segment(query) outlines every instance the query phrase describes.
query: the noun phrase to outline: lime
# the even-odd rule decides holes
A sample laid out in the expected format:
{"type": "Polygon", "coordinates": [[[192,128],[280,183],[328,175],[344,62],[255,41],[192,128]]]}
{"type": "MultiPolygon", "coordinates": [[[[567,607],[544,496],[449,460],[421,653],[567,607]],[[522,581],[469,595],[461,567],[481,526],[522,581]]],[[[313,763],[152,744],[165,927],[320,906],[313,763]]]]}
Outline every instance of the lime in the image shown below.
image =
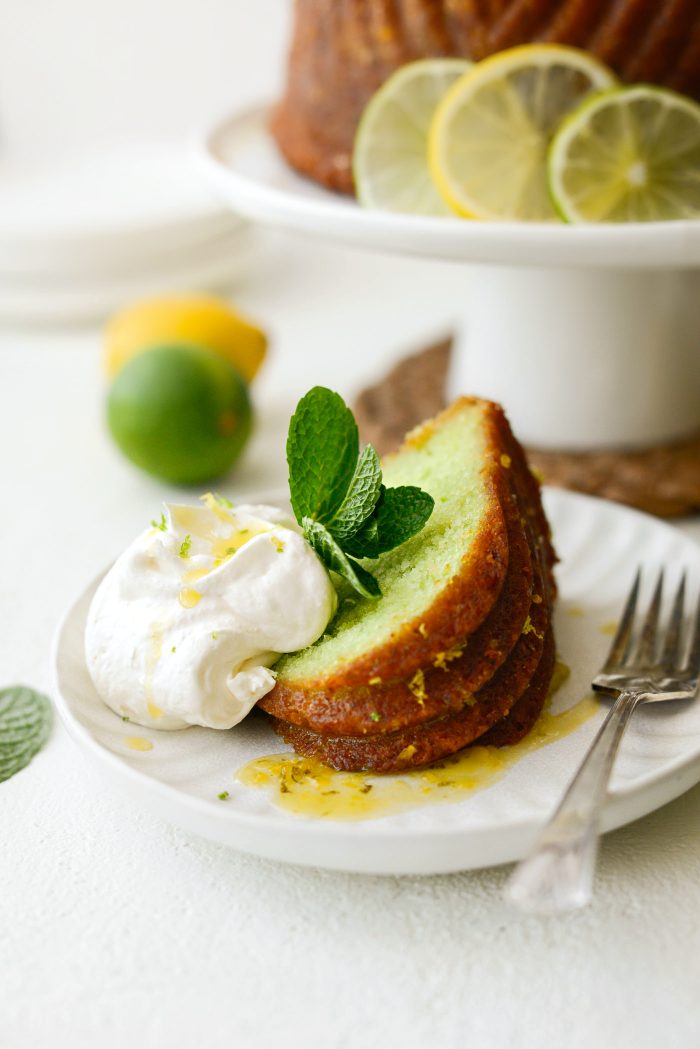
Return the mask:
{"type": "Polygon", "coordinates": [[[429,137],[429,162],[434,181],[447,204],[460,215],[478,219],[549,221],[556,218],[547,183],[547,148],[563,117],[593,91],[612,86],[616,82],[612,72],[588,53],[574,48],[550,44],[530,44],[501,52],[480,62],[454,84],[436,110],[429,137]]]}
{"type": "Polygon", "coordinates": [[[191,295],[150,299],[138,302],[116,314],[109,322],[105,331],[104,354],[105,369],[110,377],[114,377],[127,361],[137,354],[157,345],[182,343],[199,345],[219,354],[236,367],[246,381],[250,382],[258,370],[265,356],[267,342],[265,334],[255,325],[236,311],[224,300],[208,295],[191,295]]]}
{"type": "Polygon", "coordinates": [[[466,59],[436,58],[421,60],[405,65],[388,78],[372,98],[364,111],[356,133],[353,157],[353,175],[358,199],[363,206],[390,211],[427,215],[447,215],[452,213],[436,190],[428,167],[427,144],[429,130],[435,110],[448,89],[472,64],[466,59]]]}
{"type": "Polygon", "coordinates": [[[201,484],[223,475],[238,457],[251,431],[252,412],[245,382],[233,366],[216,354],[195,346],[163,345],[134,357],[120,370],[109,392],[107,410],[109,428],[117,444],[128,459],[149,473],[175,484],[201,484]]]}
{"type": "Polygon", "coordinates": [[[671,91],[646,85],[637,85],[607,91],[587,100],[566,119],[551,143],[548,162],[550,191],[557,210],[565,221],[573,223],[598,222],[632,222],[700,218],[700,105],[671,91]]]}

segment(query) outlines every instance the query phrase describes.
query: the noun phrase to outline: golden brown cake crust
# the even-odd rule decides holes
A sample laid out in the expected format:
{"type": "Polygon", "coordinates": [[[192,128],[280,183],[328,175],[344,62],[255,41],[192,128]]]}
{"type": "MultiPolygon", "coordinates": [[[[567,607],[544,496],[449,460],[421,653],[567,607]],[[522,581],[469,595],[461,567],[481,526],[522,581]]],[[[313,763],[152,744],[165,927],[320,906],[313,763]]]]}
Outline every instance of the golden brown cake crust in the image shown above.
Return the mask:
{"type": "MultiPolygon", "coordinates": [[[[551,615],[555,592],[553,572],[555,557],[540,497],[540,486],[529,470],[521,447],[513,435],[502,412],[490,405],[491,417],[498,420],[497,470],[493,475],[505,514],[510,555],[508,572],[498,603],[476,632],[462,640],[461,653],[455,660],[437,667],[425,663],[416,678],[394,682],[391,686],[363,684],[333,689],[307,685],[290,687],[283,679],[259,705],[273,716],[273,727],[302,754],[313,755],[339,769],[392,772],[433,762],[473,742],[506,717],[520,697],[524,697],[513,718],[501,730],[503,738],[514,739],[533,711],[533,721],[542,705],[552,667],[551,615]]],[[[439,426],[444,414],[412,434],[408,440],[420,443],[433,426],[439,426]]]]}
{"type": "Polygon", "coordinates": [[[526,691],[515,702],[506,716],[492,726],[477,742],[479,746],[510,746],[522,740],[530,731],[541,713],[547,698],[554,669],[556,652],[553,635],[551,629],[546,639],[541,660],[526,691]]]}
{"type": "Polygon", "coordinates": [[[337,769],[351,771],[369,770],[384,774],[392,773],[433,763],[475,742],[487,743],[485,733],[517,707],[517,724],[511,729],[502,725],[499,738],[508,743],[522,737],[534,722],[545,700],[554,665],[554,641],[549,627],[541,639],[532,632],[522,636],[510,658],[483,690],[476,696],[474,704],[430,722],[380,737],[348,737],[323,735],[273,718],[273,729],[300,754],[316,757],[337,769]]]}
{"type": "Polygon", "coordinates": [[[420,723],[462,708],[466,699],[485,684],[505,660],[519,637],[531,604],[533,588],[533,571],[530,549],[520,524],[520,508],[513,493],[508,495],[506,512],[510,552],[508,573],[496,606],[479,629],[450,652],[442,652],[442,657],[418,672],[419,677],[386,684],[367,684],[336,689],[306,688],[281,680],[259,703],[262,709],[274,716],[317,732],[341,735],[378,735],[420,723]]]}
{"type": "Polygon", "coordinates": [[[362,110],[378,87],[398,67],[417,58],[442,55],[470,57],[477,60],[502,49],[535,40],[564,43],[587,49],[609,64],[624,81],[643,80],[667,85],[700,100],[700,6],[697,0],[487,0],[305,0],[296,0],[293,33],[285,95],[272,116],[271,129],[283,154],[294,168],[331,188],[352,193],[351,151],[355,130],[362,110]]]}
{"type": "MultiPolygon", "coordinates": [[[[385,683],[405,680],[424,667],[429,665],[476,630],[494,608],[507,574],[509,553],[507,527],[503,506],[506,479],[501,457],[505,443],[513,437],[501,407],[490,401],[461,397],[434,419],[415,430],[406,439],[405,446],[418,445],[426,440],[430,432],[467,407],[483,409],[486,432],[486,451],[482,473],[487,488],[489,504],[485,516],[484,526],[450,582],[442,589],[431,606],[417,619],[404,624],[383,643],[338,669],[316,680],[304,680],[295,684],[311,691],[335,692],[344,688],[368,685],[371,679],[378,677],[385,683]]],[[[281,683],[291,684],[282,671],[281,683]]]]}
{"type": "Polygon", "coordinates": [[[386,684],[366,684],[333,690],[280,681],[260,702],[260,706],[271,715],[317,732],[338,735],[377,735],[424,722],[462,708],[466,700],[486,684],[505,661],[518,640],[530,609],[533,593],[538,601],[549,601],[552,595],[551,570],[554,557],[540,501],[539,487],[528,469],[519,446],[510,433],[503,433],[502,449],[512,463],[501,474],[510,554],[508,573],[496,606],[480,627],[451,653],[422,668],[417,678],[386,684]]]}
{"type": "MultiPolygon", "coordinates": [[[[551,575],[554,555],[539,498],[539,487],[529,471],[519,472],[517,441],[513,440],[513,469],[519,494],[526,509],[523,526],[529,536],[534,570],[533,602],[525,626],[507,660],[481,690],[466,703],[461,695],[462,708],[400,730],[376,736],[331,735],[273,718],[273,728],[300,753],[315,756],[338,769],[357,771],[365,769],[381,773],[390,773],[435,762],[473,743],[500,746],[516,742],[530,730],[543,706],[553,671],[555,651],[551,620],[555,588],[551,575]],[[534,504],[528,503],[533,493],[537,496],[534,504]]],[[[449,670],[445,678],[454,679],[449,670]]]]}

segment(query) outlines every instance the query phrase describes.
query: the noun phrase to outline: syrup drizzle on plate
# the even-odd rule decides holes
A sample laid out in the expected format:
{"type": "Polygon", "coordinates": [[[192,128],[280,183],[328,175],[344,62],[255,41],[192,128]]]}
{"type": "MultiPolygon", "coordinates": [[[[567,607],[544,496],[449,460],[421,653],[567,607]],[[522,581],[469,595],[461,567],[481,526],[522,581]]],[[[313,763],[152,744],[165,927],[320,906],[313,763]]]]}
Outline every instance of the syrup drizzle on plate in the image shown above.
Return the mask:
{"type": "Polygon", "coordinates": [[[245,786],[265,791],[276,806],[297,815],[346,821],[372,819],[427,805],[457,801],[474,792],[486,788],[502,777],[508,769],[523,757],[568,735],[589,720],[599,709],[599,702],[590,694],[562,713],[551,713],[551,698],[569,675],[568,667],[558,662],[545,708],[531,731],[521,742],[508,747],[472,746],[432,766],[395,775],[379,775],[369,772],[344,772],[335,770],[316,759],[299,756],[289,752],[267,755],[252,760],[236,772],[235,779],[245,786]]]}

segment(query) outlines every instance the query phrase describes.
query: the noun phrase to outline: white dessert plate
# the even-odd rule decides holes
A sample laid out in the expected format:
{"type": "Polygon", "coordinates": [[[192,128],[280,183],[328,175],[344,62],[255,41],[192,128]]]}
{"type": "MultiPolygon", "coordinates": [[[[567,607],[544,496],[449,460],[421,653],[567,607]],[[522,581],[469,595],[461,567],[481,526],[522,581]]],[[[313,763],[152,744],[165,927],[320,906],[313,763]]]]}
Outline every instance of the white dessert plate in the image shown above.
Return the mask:
{"type": "Polygon", "coordinates": [[[65,274],[61,277],[9,278],[0,276],[0,322],[41,324],[82,322],[99,320],[136,298],[160,294],[170,295],[177,292],[228,290],[243,276],[251,271],[255,259],[253,229],[248,223],[241,223],[240,227],[229,233],[181,251],[172,251],[146,258],[139,256],[138,264],[126,265],[107,274],[99,271],[65,274]]]}
{"type": "Polygon", "coordinates": [[[0,272],[4,275],[53,275],[64,279],[67,273],[101,270],[108,272],[159,252],[179,252],[240,227],[243,222],[220,204],[199,175],[186,149],[175,143],[136,143],[94,151],[35,169],[9,157],[0,171],[0,272]]]}
{"type": "MultiPolygon", "coordinates": [[[[194,728],[181,732],[160,732],[126,724],[99,701],[85,665],[83,639],[86,614],[98,580],[89,587],[68,612],[56,636],[54,656],[56,701],[61,717],[76,743],[95,761],[115,787],[127,792],[135,803],[196,834],[260,856],[308,866],[377,874],[438,873],[481,867],[516,860],[524,854],[558,798],[602,720],[605,705],[571,734],[524,756],[508,768],[499,780],[456,801],[425,806],[376,819],[347,822],[293,815],[275,807],[265,791],[246,787],[235,780],[236,770],[255,757],[286,749],[261,717],[252,717],[230,732],[194,728]],[[135,734],[153,744],[150,751],[131,750],[126,740],[135,734]]],[[[700,547],[675,529],[655,519],[608,502],[561,491],[546,490],[546,504],[561,562],[557,573],[561,592],[555,626],[560,658],[571,667],[571,677],[554,699],[554,710],[570,708],[589,693],[589,682],[610,644],[610,624],[618,615],[637,564],[666,565],[672,578],[684,565],[689,573],[693,600],[700,586],[700,547]]],[[[636,714],[622,745],[602,823],[605,830],[621,826],[664,805],[700,780],[700,702],[682,705],[662,704],[636,714]]]]}
{"type": "Polygon", "coordinates": [[[457,218],[433,218],[370,211],[360,208],[353,199],[334,194],[295,174],[281,157],[267,128],[269,107],[256,107],[224,119],[196,144],[196,153],[203,170],[223,199],[240,214],[292,230],[332,238],[361,247],[461,261],[533,266],[616,267],[633,269],[692,268],[700,267],[700,221],[687,221],[620,225],[572,226],[556,224],[468,222],[457,218]]]}
{"type": "Polygon", "coordinates": [[[5,158],[0,173],[0,322],[61,323],[100,319],[133,298],[167,291],[225,289],[249,262],[250,225],[220,203],[195,166],[190,151],[178,143],[129,143],[103,148],[33,166],[16,157],[5,158]]]}

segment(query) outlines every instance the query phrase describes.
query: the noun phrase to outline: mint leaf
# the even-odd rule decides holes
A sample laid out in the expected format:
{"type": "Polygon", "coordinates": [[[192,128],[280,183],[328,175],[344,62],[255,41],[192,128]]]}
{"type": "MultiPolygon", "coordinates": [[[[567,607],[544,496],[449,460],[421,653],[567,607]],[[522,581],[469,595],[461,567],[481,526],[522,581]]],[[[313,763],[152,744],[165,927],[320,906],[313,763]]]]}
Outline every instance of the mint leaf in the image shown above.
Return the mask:
{"type": "Polygon", "coordinates": [[[345,554],[340,546],[323,524],[308,517],[304,517],[302,524],[305,538],[328,568],[336,572],[348,582],[357,591],[366,598],[377,598],[381,596],[381,590],[375,578],[359,564],[345,554]]]}
{"type": "Polygon", "coordinates": [[[367,558],[374,559],[378,557],[379,553],[378,526],[376,514],[373,514],[358,532],[343,541],[343,546],[346,552],[357,558],[367,558]]]}
{"type": "Polygon", "coordinates": [[[291,502],[297,521],[301,524],[306,517],[324,522],[330,519],[341,505],[354,476],[359,450],[358,429],[352,413],[339,395],[323,387],[314,387],[301,399],[290,422],[286,449],[288,465],[291,502]]]}
{"type": "Polygon", "coordinates": [[[378,597],[382,593],[377,580],[354,559],[374,559],[404,542],[421,529],[431,514],[434,504],[432,497],[412,485],[387,490],[382,483],[381,464],[373,447],[369,444],[360,455],[358,429],[352,414],[338,394],[324,387],[313,387],[300,401],[290,423],[287,441],[287,455],[291,501],[296,519],[302,525],[305,537],[327,567],[341,575],[364,597],[378,597]]]}
{"type": "Polygon", "coordinates": [[[376,578],[360,564],[352,558],[346,558],[352,569],[353,577],[345,576],[346,580],[352,584],[356,590],[364,596],[370,599],[376,599],[382,596],[381,588],[376,578]]]}
{"type": "Polygon", "coordinates": [[[328,528],[341,544],[358,531],[371,515],[379,498],[382,486],[381,481],[382,476],[380,462],[376,452],[372,445],[368,444],[358,459],[355,471],[343,501],[330,521],[326,522],[328,528]]]}
{"type": "Polygon", "coordinates": [[[354,557],[375,559],[382,553],[397,547],[422,529],[432,512],[434,501],[430,495],[419,488],[412,486],[402,486],[388,489],[382,484],[380,495],[374,513],[358,532],[343,542],[343,547],[346,552],[354,557]]]}
{"type": "Polygon", "coordinates": [[[46,742],[49,734],[52,720],[52,710],[50,702],[46,696],[25,686],[14,686],[0,690],[0,782],[8,779],[27,765],[46,742]]]}
{"type": "Polygon", "coordinates": [[[399,546],[421,530],[431,515],[434,505],[434,499],[426,492],[415,486],[400,486],[393,488],[386,488],[382,493],[377,509],[378,553],[385,552],[399,546]]]}

